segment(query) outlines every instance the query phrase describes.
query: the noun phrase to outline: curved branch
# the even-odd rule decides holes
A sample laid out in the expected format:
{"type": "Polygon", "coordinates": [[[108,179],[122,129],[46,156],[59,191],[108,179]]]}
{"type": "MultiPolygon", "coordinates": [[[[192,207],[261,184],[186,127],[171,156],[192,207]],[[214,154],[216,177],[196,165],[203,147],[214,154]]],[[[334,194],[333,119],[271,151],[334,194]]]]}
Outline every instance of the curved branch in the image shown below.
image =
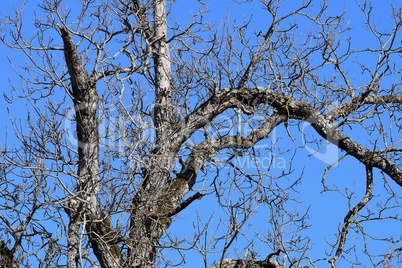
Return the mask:
{"type": "Polygon", "coordinates": [[[369,104],[402,103],[402,93],[390,95],[385,95],[381,96],[375,95],[367,95],[372,92],[373,92],[375,87],[376,87],[378,82],[374,80],[368,85],[368,89],[360,94],[359,96],[352,98],[349,102],[343,103],[333,110],[329,112],[325,115],[326,119],[333,121],[341,117],[345,118],[350,114],[354,112],[364,105],[369,104]]]}
{"type": "Polygon", "coordinates": [[[188,183],[190,189],[195,183],[196,177],[199,171],[205,163],[218,153],[221,150],[227,148],[238,148],[247,149],[253,147],[258,142],[265,138],[280,124],[285,122],[289,119],[286,114],[275,113],[270,117],[257,129],[250,134],[242,137],[234,136],[225,136],[210,140],[205,140],[194,148],[193,149],[190,155],[183,165],[182,169],[177,176],[185,179],[188,183]]]}
{"type": "MultiPolygon", "coordinates": [[[[266,104],[271,106],[278,111],[277,116],[284,118],[290,118],[309,122],[318,134],[364,164],[378,168],[385,173],[399,185],[402,186],[402,170],[389,160],[381,157],[380,153],[371,151],[353,140],[342,132],[336,129],[331,123],[334,119],[329,120],[317,109],[306,102],[297,100],[290,96],[284,95],[267,88],[261,87],[234,89],[226,88],[222,90],[203,103],[183,120],[178,126],[178,130],[173,137],[172,142],[177,143],[177,147],[190,137],[195,131],[203,127],[210,122],[218,115],[227,109],[242,106],[254,107],[260,104],[266,104]]],[[[195,165],[190,165],[197,170],[208,158],[217,153],[218,150],[229,147],[246,146],[241,148],[248,148],[254,144],[246,142],[251,136],[261,132],[261,128],[249,136],[241,138],[241,145],[236,142],[237,137],[223,137],[216,140],[206,141],[197,146],[194,150],[201,150],[205,153],[201,153],[194,159],[188,158],[189,163],[195,161],[200,161],[195,165]]],[[[402,103],[402,94],[390,96],[380,96],[368,95],[362,101],[367,104],[390,103],[402,103]]],[[[189,177],[189,181],[196,179],[189,177]]],[[[187,168],[181,171],[186,172],[187,168]]],[[[267,123],[271,122],[272,118],[267,123]]]]}
{"type": "Polygon", "coordinates": [[[150,43],[152,43],[152,40],[154,36],[154,34],[150,26],[151,24],[149,21],[146,13],[147,9],[146,5],[141,5],[139,0],[133,0],[132,3],[133,7],[132,10],[135,17],[137,21],[140,25],[141,32],[146,40],[150,43]]]}
{"type": "Polygon", "coordinates": [[[176,146],[174,147],[180,147],[194,132],[210,123],[214,118],[223,112],[228,109],[237,107],[249,114],[253,110],[246,107],[252,108],[260,104],[267,104],[272,106],[278,110],[287,114],[284,108],[286,105],[288,97],[284,95],[263,87],[257,87],[255,88],[240,88],[242,89],[225,88],[215,94],[199,106],[191,113],[182,120],[177,126],[177,131],[172,137],[172,141],[176,146]]]}
{"type": "Polygon", "coordinates": [[[389,160],[382,157],[380,153],[371,151],[366,148],[353,140],[349,137],[340,131],[333,128],[325,118],[317,112],[307,120],[320,135],[324,138],[361,162],[367,166],[375,167],[381,170],[385,173],[400,186],[402,186],[402,170],[396,165],[389,160]]]}
{"type": "Polygon", "coordinates": [[[372,199],[373,181],[372,166],[366,166],[366,191],[364,196],[361,201],[357,204],[351,209],[349,211],[345,217],[340,236],[339,240],[339,244],[335,254],[328,262],[330,263],[332,268],[336,268],[335,262],[340,256],[343,252],[347,234],[350,226],[353,221],[352,217],[356,216],[359,211],[372,199]]]}

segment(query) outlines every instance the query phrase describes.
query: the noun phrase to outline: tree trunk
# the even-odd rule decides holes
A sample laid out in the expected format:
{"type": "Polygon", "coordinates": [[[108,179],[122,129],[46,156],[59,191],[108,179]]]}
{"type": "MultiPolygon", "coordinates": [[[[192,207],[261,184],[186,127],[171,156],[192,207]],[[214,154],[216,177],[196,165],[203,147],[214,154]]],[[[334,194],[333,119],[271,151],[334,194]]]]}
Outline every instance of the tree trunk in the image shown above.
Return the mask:
{"type": "Polygon", "coordinates": [[[65,58],[70,76],[72,89],[71,95],[73,99],[76,119],[76,128],[78,140],[78,166],[76,182],[77,184],[76,194],[65,204],[65,209],[70,218],[69,229],[67,234],[68,246],[68,264],[69,268],[73,268],[77,267],[76,261],[80,256],[78,236],[79,237],[80,226],[84,225],[95,255],[99,261],[101,267],[121,267],[122,262],[122,258],[120,250],[112,237],[110,222],[105,217],[98,200],[99,186],[99,145],[98,122],[96,114],[97,110],[98,98],[95,83],[85,70],[79,57],[72,39],[69,34],[65,29],[61,28],[60,30],[64,45],[64,50],[65,58]]]}
{"type": "MultiPolygon", "coordinates": [[[[169,45],[167,41],[166,0],[155,0],[153,3],[153,31],[152,54],[154,65],[155,105],[152,112],[153,116],[153,121],[156,133],[156,144],[153,153],[146,169],[147,171],[142,185],[133,202],[133,209],[131,217],[130,242],[131,241],[129,257],[133,267],[154,267],[158,248],[158,243],[164,233],[171,223],[171,218],[162,216],[175,207],[184,195],[180,194],[181,198],[177,197],[178,191],[188,192],[187,182],[172,191],[173,188],[167,186],[171,180],[170,174],[178,148],[172,148],[171,134],[173,129],[173,107],[171,81],[171,67],[169,45]]],[[[146,34],[144,37],[149,38],[146,34]]]]}
{"type": "Polygon", "coordinates": [[[14,255],[15,253],[13,249],[9,249],[3,240],[0,239],[0,267],[4,267],[15,268],[19,267],[17,263],[16,263],[14,259],[14,255]]]}

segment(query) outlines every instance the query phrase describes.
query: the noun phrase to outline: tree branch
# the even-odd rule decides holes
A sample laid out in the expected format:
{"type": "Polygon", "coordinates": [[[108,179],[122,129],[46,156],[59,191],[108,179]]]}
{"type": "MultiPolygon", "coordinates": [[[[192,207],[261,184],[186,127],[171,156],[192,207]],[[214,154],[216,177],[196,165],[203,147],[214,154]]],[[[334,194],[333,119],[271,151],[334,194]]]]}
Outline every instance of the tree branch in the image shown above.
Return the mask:
{"type": "Polygon", "coordinates": [[[198,199],[199,200],[204,196],[206,195],[204,194],[202,194],[198,192],[196,193],[182,202],[172,210],[164,214],[156,216],[159,218],[170,218],[176,215],[185,209],[194,201],[198,199]]]}
{"type": "Polygon", "coordinates": [[[227,148],[237,148],[246,149],[250,148],[260,141],[265,138],[279,125],[287,121],[288,119],[287,115],[276,113],[269,117],[259,128],[252,131],[249,135],[240,137],[236,136],[225,136],[210,140],[205,140],[195,147],[192,150],[189,157],[185,162],[180,173],[176,176],[183,177],[189,184],[190,189],[195,183],[196,176],[203,165],[221,150],[227,148]]]}
{"type": "MultiPolygon", "coordinates": [[[[65,59],[68,69],[73,90],[72,93],[74,104],[76,119],[76,128],[78,140],[78,148],[77,193],[74,199],[75,204],[71,203],[65,203],[66,211],[70,218],[68,238],[69,246],[68,256],[69,260],[75,259],[78,255],[77,246],[77,235],[80,225],[87,219],[91,219],[85,225],[94,253],[102,267],[120,267],[123,262],[123,258],[118,245],[108,238],[113,234],[111,223],[106,218],[100,206],[98,198],[99,190],[99,144],[98,121],[96,114],[98,106],[98,97],[94,81],[90,80],[89,76],[85,70],[80,59],[75,45],[70,35],[66,29],[60,27],[60,31],[64,45],[64,51],[65,59]]],[[[71,261],[68,264],[75,268],[76,264],[71,261]]]]}
{"type": "Polygon", "coordinates": [[[366,165],[366,191],[364,196],[359,203],[355,205],[352,209],[351,208],[345,217],[344,221],[340,235],[338,247],[334,256],[328,261],[331,265],[332,268],[336,268],[335,262],[340,256],[344,250],[344,246],[346,242],[346,237],[350,226],[353,221],[352,217],[355,217],[362,208],[367,205],[367,203],[371,200],[373,196],[372,192],[373,188],[373,180],[372,167],[366,165]]]}
{"type": "MultiPolygon", "coordinates": [[[[330,124],[333,119],[329,120],[316,109],[307,102],[295,100],[292,96],[287,96],[263,87],[254,87],[256,88],[238,89],[224,89],[219,92],[197,108],[179,124],[179,129],[173,142],[178,141],[181,143],[185,140],[197,130],[213,120],[212,119],[225,110],[231,108],[236,107],[236,100],[247,106],[255,106],[263,103],[272,106],[281,116],[286,115],[290,118],[309,122],[318,134],[366,165],[372,166],[378,168],[388,175],[399,185],[402,186],[402,172],[400,168],[389,160],[382,157],[377,153],[369,150],[356,142],[340,131],[336,129],[330,124]]],[[[381,101],[381,103],[402,103],[402,93],[395,96],[383,96],[381,97],[370,95],[364,98],[366,103],[376,104],[381,101]]],[[[223,137],[219,142],[220,146],[212,145],[219,141],[215,140],[210,142],[215,151],[220,148],[227,148],[221,145],[227,143],[231,146],[237,146],[230,140],[234,137],[223,137]]],[[[207,141],[197,146],[197,149],[206,148],[207,141]]],[[[248,147],[247,140],[242,139],[242,146],[248,147]]]]}

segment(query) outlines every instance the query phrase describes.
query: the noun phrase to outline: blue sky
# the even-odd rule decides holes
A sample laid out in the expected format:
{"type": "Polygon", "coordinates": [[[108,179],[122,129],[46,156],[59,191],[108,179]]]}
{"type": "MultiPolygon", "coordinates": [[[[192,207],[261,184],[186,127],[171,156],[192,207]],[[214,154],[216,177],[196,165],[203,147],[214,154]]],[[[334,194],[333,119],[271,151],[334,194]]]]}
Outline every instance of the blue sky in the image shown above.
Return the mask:
{"type": "MultiPolygon", "coordinates": [[[[290,148],[297,148],[295,159],[291,167],[296,171],[290,176],[282,179],[279,183],[285,186],[291,184],[302,175],[302,182],[297,187],[298,192],[291,195],[302,202],[289,204],[289,209],[303,213],[308,209],[311,214],[309,222],[311,228],[302,234],[311,239],[312,248],[309,254],[312,260],[326,257],[324,253],[331,249],[326,243],[335,243],[334,235],[348,210],[347,199],[340,194],[355,193],[350,206],[355,205],[364,193],[365,167],[351,157],[347,157],[338,165],[329,171],[326,182],[328,186],[335,184],[341,192],[330,191],[322,193],[323,187],[321,181],[324,170],[333,160],[342,155],[342,152],[328,145],[314,155],[310,155],[316,148],[309,144],[304,144],[303,137],[296,126],[289,129],[297,141],[292,141],[283,127],[278,128],[261,146],[266,152],[266,158],[260,160],[266,170],[269,163],[272,176],[286,172],[290,167],[290,161],[293,155],[285,151],[290,148]]],[[[170,233],[180,238],[193,236],[193,225],[198,216],[205,224],[212,214],[214,219],[210,222],[206,239],[216,236],[223,235],[222,231],[215,232],[227,219],[227,214],[217,206],[217,197],[209,195],[191,205],[185,212],[179,215],[170,229],[170,233]]],[[[220,25],[226,20],[239,23],[253,15],[253,26],[256,31],[265,30],[271,21],[257,1],[241,4],[226,0],[216,1],[205,1],[205,5],[209,10],[205,15],[210,21],[220,25]]],[[[346,11],[345,21],[351,29],[349,34],[356,49],[363,49],[376,40],[362,27],[363,18],[354,1],[347,1],[346,5],[342,1],[328,0],[330,14],[336,14],[344,10],[346,11]]],[[[2,74],[0,78],[1,95],[10,93],[10,82],[17,88],[21,87],[20,81],[11,68],[7,56],[13,64],[25,65],[26,59],[21,55],[1,46],[0,53],[2,74]]],[[[268,220],[269,210],[262,205],[243,229],[251,238],[267,235],[272,231],[268,220]]],[[[386,0],[382,1],[373,1],[373,14],[376,18],[379,29],[386,28],[392,24],[390,14],[392,5],[400,9],[402,5],[399,0],[386,0]]],[[[179,23],[185,23],[191,14],[203,8],[198,1],[177,0],[173,8],[173,19],[179,23]]],[[[377,235],[401,237],[402,223],[394,221],[381,221],[383,222],[367,223],[367,230],[377,235]]],[[[369,66],[375,63],[376,58],[368,54],[362,54],[350,60],[348,71],[352,81],[357,85],[367,83],[367,75],[362,73],[355,61],[365,62],[369,66]]],[[[375,198],[370,202],[372,210],[378,209],[377,205],[384,201],[387,195],[383,189],[382,175],[376,170],[375,175],[375,198]]],[[[354,240],[349,241],[346,247],[356,246],[357,255],[362,258],[361,264],[371,268],[370,262],[363,253],[360,235],[351,231],[348,237],[354,240]]],[[[32,18],[32,11],[36,9],[37,1],[28,1],[25,13],[25,31],[28,35],[36,30],[32,18]]],[[[228,253],[228,257],[236,258],[243,255],[250,245],[247,240],[239,238],[228,253]]],[[[9,107],[12,118],[24,120],[27,103],[22,100],[9,107]]],[[[367,135],[357,125],[352,130],[348,130],[348,135],[359,140],[361,144],[368,145],[373,136],[367,135]]],[[[199,254],[187,252],[186,261],[181,267],[202,267],[204,261],[199,254]]],[[[258,253],[258,258],[263,258],[272,251],[266,244],[256,241],[252,248],[258,253]]],[[[222,241],[214,245],[209,245],[211,250],[215,247],[217,253],[209,254],[207,262],[209,266],[220,257],[219,247],[223,246],[222,241]]],[[[0,113],[3,125],[10,125],[5,101],[0,98],[0,113]]],[[[19,7],[21,1],[8,1],[2,4],[2,13],[11,14],[13,6],[19,7]]],[[[301,20],[297,32],[301,40],[308,34],[310,25],[301,20]]],[[[369,249],[376,251],[387,251],[386,245],[376,241],[369,249]]],[[[201,178],[198,187],[210,184],[211,177],[201,178]]],[[[391,181],[387,180],[397,194],[402,195],[402,190],[391,181]]],[[[255,171],[249,162],[243,162],[244,170],[251,172],[255,171]]],[[[294,8],[293,4],[283,4],[283,13],[294,8]]],[[[174,251],[167,254],[179,262],[181,257],[174,251]]],[[[395,128],[392,134],[396,140],[400,140],[402,136],[395,128]]],[[[318,137],[307,125],[305,131],[313,137],[318,137]]],[[[221,172],[221,177],[234,175],[226,169],[221,172]]],[[[317,267],[328,267],[327,261],[317,262],[317,267]]],[[[331,68],[323,70],[322,76],[331,75],[331,68]]],[[[389,213],[401,213],[401,208],[397,207],[389,213]]],[[[9,143],[14,141],[10,131],[7,138],[9,143]]],[[[0,136],[0,145],[5,139],[5,131],[0,136]]],[[[350,267],[345,262],[338,267],[350,267]]],[[[71,5],[76,3],[72,0],[71,5]]],[[[269,176],[266,180],[268,184],[269,176]]]]}

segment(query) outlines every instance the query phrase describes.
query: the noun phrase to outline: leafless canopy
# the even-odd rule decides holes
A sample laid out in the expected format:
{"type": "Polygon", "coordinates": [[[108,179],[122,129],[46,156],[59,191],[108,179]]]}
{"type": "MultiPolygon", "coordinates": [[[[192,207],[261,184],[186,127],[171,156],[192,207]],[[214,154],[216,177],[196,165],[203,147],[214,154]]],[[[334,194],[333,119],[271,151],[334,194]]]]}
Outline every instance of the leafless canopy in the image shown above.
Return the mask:
{"type": "MultiPolygon", "coordinates": [[[[287,1],[226,1],[104,0],[44,0],[38,5],[27,3],[1,16],[1,50],[7,51],[9,62],[2,62],[2,69],[12,67],[15,73],[4,91],[9,105],[9,123],[0,140],[0,267],[161,267],[187,265],[195,267],[313,267],[325,264],[330,267],[373,266],[400,261],[402,248],[401,223],[402,150],[401,145],[402,90],[401,69],[402,10],[398,0],[394,5],[380,4],[387,13],[376,21],[377,7],[361,1],[338,4],[309,0],[287,1]],[[335,219],[335,225],[320,226],[331,214],[335,219]],[[231,7],[222,18],[222,5],[231,7]]],[[[6,114],[2,114],[4,126],[6,114]]]]}

